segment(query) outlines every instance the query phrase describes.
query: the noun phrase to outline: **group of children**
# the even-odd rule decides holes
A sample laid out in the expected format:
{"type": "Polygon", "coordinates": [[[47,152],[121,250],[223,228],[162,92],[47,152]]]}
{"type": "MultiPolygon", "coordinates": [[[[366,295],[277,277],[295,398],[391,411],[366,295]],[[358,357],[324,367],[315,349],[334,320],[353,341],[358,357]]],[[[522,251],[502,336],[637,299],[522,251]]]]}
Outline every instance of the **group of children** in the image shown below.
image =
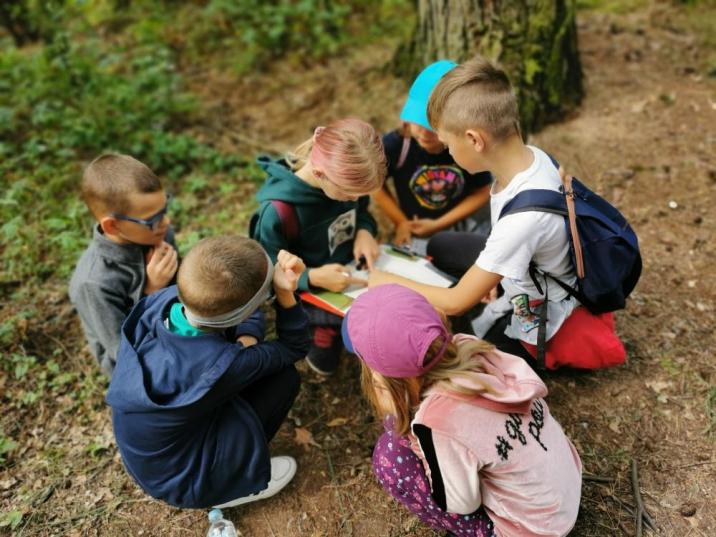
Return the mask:
{"type": "Polygon", "coordinates": [[[502,207],[519,192],[533,188],[559,190],[560,172],[544,152],[522,142],[516,97],[504,72],[478,56],[460,66],[443,60],[426,68],[414,82],[401,115],[402,127],[381,139],[371,125],[356,119],[339,120],[315,129],[314,135],[282,160],[260,159],[268,178],[258,194],[259,207],[251,222],[250,237],[225,236],[203,239],[179,262],[167,211],[169,200],[153,172],[128,155],[103,155],[87,166],[82,183],[83,196],[97,223],[91,244],[80,259],[70,285],[70,296],[79,313],[91,350],[111,380],[107,395],[117,444],[127,471],[149,495],[180,507],[234,506],[273,495],[284,487],[296,473],[296,462],[288,456],[270,456],[268,446],[299,393],[300,377],[294,364],[303,357],[318,374],[331,375],[344,347],[361,360],[363,392],[386,427],[372,455],[374,471],[383,488],[427,524],[455,535],[566,535],[576,522],[581,488],[581,464],[576,451],[548,410],[545,385],[533,369],[539,319],[545,314],[546,340],[557,338],[561,327],[581,307],[574,297],[547,280],[542,290],[530,276],[530,265],[573,283],[576,278],[569,256],[569,243],[561,215],[529,211],[498,218],[502,207]],[[460,278],[449,290],[421,284],[373,268],[379,254],[376,223],[367,208],[372,198],[395,225],[395,243],[409,244],[419,237],[435,264],[460,278]],[[296,291],[323,289],[338,292],[357,282],[371,287],[355,301],[344,319],[296,300],[296,291]],[[447,316],[462,314],[483,302],[489,302],[473,325],[481,337],[450,332],[447,316]],[[265,341],[264,319],[259,307],[273,295],[278,339],[265,341]],[[369,270],[368,281],[356,279],[346,265],[356,259],[369,270]],[[385,185],[386,172],[393,179],[395,195],[385,185]]]}

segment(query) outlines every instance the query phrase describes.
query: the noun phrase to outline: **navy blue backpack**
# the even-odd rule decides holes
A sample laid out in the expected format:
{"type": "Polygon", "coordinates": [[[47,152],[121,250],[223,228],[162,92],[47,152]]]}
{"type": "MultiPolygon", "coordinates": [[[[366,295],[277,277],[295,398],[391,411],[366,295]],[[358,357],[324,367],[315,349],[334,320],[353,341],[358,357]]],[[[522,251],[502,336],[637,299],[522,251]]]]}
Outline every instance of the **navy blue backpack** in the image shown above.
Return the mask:
{"type": "MultiPolygon", "coordinates": [[[[533,189],[520,192],[502,208],[500,218],[510,214],[528,211],[541,211],[563,215],[570,246],[571,257],[577,276],[577,284],[575,288],[548,274],[542,274],[553,280],[594,314],[605,313],[624,308],[625,300],[634,288],[641,274],[642,263],[636,234],[619,211],[576,179],[571,179],[571,197],[568,182],[560,188],[561,192],[543,189],[533,189]],[[574,217],[571,224],[568,207],[572,198],[574,217]]],[[[533,265],[529,271],[535,284],[541,294],[541,288],[535,276],[536,270],[533,265]]],[[[551,159],[558,169],[559,164],[551,159]]]]}

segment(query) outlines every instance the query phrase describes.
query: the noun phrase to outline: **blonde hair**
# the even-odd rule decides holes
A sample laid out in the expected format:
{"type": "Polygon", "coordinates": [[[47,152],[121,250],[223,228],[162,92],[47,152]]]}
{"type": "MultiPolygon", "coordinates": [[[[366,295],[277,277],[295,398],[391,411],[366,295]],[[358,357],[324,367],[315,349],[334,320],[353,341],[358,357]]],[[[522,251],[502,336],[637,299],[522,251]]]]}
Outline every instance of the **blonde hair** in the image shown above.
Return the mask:
{"type": "Polygon", "coordinates": [[[358,119],[350,118],[335,121],[324,127],[318,127],[313,137],[300,145],[287,155],[287,161],[292,170],[296,171],[309,162],[324,173],[329,181],[345,193],[355,195],[365,195],[375,191],[383,185],[387,169],[387,162],[380,136],[371,125],[358,119]]]}
{"type": "Polygon", "coordinates": [[[209,317],[228,312],[248,302],[260,289],[265,279],[268,268],[266,255],[259,243],[246,237],[236,236],[219,236],[202,239],[191,249],[181,264],[177,276],[178,295],[181,303],[198,316],[209,317]]]}
{"type": "Polygon", "coordinates": [[[519,115],[517,99],[506,73],[483,57],[478,55],[456,67],[444,75],[433,91],[429,100],[427,113],[429,121],[434,130],[444,130],[453,134],[462,134],[465,130],[479,128],[484,130],[499,142],[514,134],[520,134],[519,115]]]}
{"type": "MultiPolygon", "coordinates": [[[[371,369],[361,360],[361,383],[364,394],[378,417],[390,413],[395,415],[394,429],[397,434],[404,435],[410,431],[410,423],[426,389],[433,387],[463,395],[470,396],[488,392],[489,388],[479,380],[478,374],[485,372],[484,364],[481,353],[495,349],[493,345],[483,340],[465,340],[458,345],[451,340],[442,357],[432,368],[420,377],[397,378],[387,377],[371,369]],[[385,409],[377,390],[382,390],[391,402],[393,409],[385,409]],[[460,378],[468,381],[474,388],[459,383],[460,378]]],[[[443,346],[442,338],[438,337],[434,340],[426,353],[424,363],[428,363],[443,346]]]]}
{"type": "Polygon", "coordinates": [[[163,186],[155,174],[146,165],[129,155],[117,154],[103,154],[92,161],[84,171],[81,186],[81,192],[82,198],[97,220],[111,213],[125,213],[132,209],[129,206],[128,195],[133,192],[142,193],[151,193],[161,191],[163,186]]]}

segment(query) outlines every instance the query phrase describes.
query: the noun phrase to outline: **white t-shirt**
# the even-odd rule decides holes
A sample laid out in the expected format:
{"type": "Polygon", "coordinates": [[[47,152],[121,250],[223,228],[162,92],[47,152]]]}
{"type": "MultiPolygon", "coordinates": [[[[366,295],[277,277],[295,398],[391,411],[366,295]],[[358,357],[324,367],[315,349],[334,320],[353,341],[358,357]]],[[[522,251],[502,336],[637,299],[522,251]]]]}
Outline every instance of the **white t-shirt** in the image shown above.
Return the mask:
{"type": "MultiPolygon", "coordinates": [[[[563,216],[546,212],[530,211],[512,214],[498,220],[502,207],[520,192],[530,189],[548,189],[558,191],[562,183],[558,171],[547,154],[534,146],[527,146],[535,156],[532,164],[525,170],[515,175],[503,191],[495,193],[496,183],[492,185],[491,198],[492,230],[483,249],[475,263],[482,269],[502,275],[505,295],[485,308],[485,315],[495,317],[496,312],[513,310],[511,323],[505,331],[506,336],[533,344],[537,344],[538,310],[544,296],[536,288],[528,272],[530,261],[534,261],[538,269],[551,275],[572,286],[576,286],[576,277],[571,263],[568,239],[563,216]]],[[[546,338],[551,338],[579,303],[552,280],[547,280],[549,297],[546,338]]],[[[544,291],[544,284],[540,275],[536,277],[544,291]]]]}

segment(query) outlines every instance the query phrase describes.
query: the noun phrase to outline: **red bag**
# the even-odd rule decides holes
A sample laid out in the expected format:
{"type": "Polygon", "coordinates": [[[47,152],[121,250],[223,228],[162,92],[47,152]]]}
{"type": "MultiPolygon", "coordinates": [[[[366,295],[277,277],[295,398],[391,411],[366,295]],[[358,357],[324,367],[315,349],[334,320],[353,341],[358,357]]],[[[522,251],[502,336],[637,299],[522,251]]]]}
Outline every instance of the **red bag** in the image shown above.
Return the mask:
{"type": "MultiPolygon", "coordinates": [[[[626,354],[623,344],[615,332],[614,317],[612,312],[595,315],[591,313],[583,306],[578,306],[565,321],[557,332],[550,340],[546,342],[545,365],[547,369],[556,369],[560,367],[570,367],[584,369],[596,369],[619,365],[625,362],[626,354]]],[[[533,357],[537,358],[537,346],[521,341],[523,345],[533,357]]]]}

